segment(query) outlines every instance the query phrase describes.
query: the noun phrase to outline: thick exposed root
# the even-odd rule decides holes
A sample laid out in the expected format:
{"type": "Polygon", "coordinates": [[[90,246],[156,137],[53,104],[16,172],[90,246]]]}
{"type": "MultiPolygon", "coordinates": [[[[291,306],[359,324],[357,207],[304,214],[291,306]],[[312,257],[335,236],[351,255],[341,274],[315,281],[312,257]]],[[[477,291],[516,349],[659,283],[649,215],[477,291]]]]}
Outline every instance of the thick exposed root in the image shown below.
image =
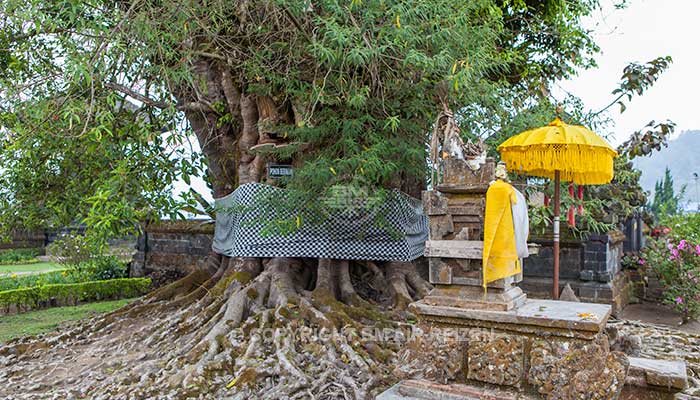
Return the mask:
{"type": "Polygon", "coordinates": [[[398,262],[390,262],[385,266],[386,274],[390,292],[394,300],[394,307],[400,309],[406,309],[408,305],[415,300],[425,297],[430,291],[432,287],[429,283],[420,277],[412,263],[398,262]]]}
{"type": "Polygon", "coordinates": [[[316,284],[313,294],[315,298],[322,300],[326,299],[327,297],[344,303],[348,305],[361,306],[366,306],[366,302],[356,292],[352,284],[350,274],[350,261],[344,260],[320,259],[318,263],[316,284]]]}
{"type": "Polygon", "coordinates": [[[397,308],[405,307],[412,299],[427,293],[429,287],[408,263],[389,263],[380,267],[372,263],[361,265],[342,260],[323,259],[319,261],[278,258],[268,259],[229,259],[212,255],[204,269],[160,289],[122,309],[47,337],[17,340],[0,349],[0,397],[30,399],[84,397],[104,397],[117,399],[146,398],[249,398],[276,399],[280,398],[357,399],[369,398],[387,385],[392,354],[397,350],[397,344],[364,337],[359,333],[366,328],[384,329],[401,326],[398,316],[381,305],[363,299],[352,285],[359,275],[368,278],[368,285],[390,290],[397,308]],[[30,381],[43,382],[36,387],[23,384],[30,381]]]}

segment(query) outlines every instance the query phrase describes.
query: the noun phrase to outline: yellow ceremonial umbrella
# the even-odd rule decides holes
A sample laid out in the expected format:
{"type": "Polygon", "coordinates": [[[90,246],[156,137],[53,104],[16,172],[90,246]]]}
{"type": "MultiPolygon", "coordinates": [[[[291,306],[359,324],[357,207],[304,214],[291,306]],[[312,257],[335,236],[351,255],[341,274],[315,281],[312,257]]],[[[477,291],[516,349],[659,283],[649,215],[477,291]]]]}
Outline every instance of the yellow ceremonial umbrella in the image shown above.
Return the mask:
{"type": "Polygon", "coordinates": [[[557,118],[546,126],[523,132],[508,139],[498,147],[502,159],[506,164],[508,170],[526,175],[549,178],[555,180],[554,207],[554,260],[553,299],[559,299],[559,228],[560,206],[560,179],[580,185],[608,184],[613,178],[613,160],[618,154],[604,139],[585,127],[576,125],[568,125],[557,118]]]}

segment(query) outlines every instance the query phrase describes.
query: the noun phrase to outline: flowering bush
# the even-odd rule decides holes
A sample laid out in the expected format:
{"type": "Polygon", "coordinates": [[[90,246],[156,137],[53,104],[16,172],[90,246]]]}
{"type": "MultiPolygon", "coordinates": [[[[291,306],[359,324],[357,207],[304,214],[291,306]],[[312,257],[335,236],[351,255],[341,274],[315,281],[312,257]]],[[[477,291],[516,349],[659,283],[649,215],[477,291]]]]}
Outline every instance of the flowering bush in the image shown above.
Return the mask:
{"type": "Polygon", "coordinates": [[[71,270],[77,272],[83,272],[84,267],[89,265],[99,254],[99,250],[98,246],[84,236],[77,234],[64,234],[47,247],[47,253],[55,259],[59,263],[66,266],[71,270]]]}
{"type": "Polygon", "coordinates": [[[119,260],[119,258],[113,255],[106,254],[100,250],[100,246],[84,236],[76,234],[68,234],[61,237],[48,246],[47,252],[58,262],[67,267],[68,274],[77,282],[83,282],[95,280],[105,280],[123,278],[128,277],[128,270],[125,262],[119,260]]]}
{"type": "Polygon", "coordinates": [[[639,259],[639,263],[648,264],[657,275],[664,287],[664,302],[672,306],[683,315],[684,323],[700,315],[700,243],[694,242],[684,239],[679,240],[672,235],[666,237],[663,233],[656,238],[650,239],[639,259]]]}

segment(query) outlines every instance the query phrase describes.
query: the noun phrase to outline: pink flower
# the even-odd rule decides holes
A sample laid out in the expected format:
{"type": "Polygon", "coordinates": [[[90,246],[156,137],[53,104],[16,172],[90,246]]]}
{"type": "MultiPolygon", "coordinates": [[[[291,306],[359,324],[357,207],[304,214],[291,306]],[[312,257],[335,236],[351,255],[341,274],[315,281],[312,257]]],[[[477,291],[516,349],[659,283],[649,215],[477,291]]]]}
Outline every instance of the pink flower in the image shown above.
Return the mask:
{"type": "Polygon", "coordinates": [[[673,250],[674,249],[674,245],[671,243],[670,242],[667,246],[667,247],[669,250],[673,250]]]}
{"type": "Polygon", "coordinates": [[[638,264],[641,265],[645,265],[645,261],[646,263],[645,259],[641,258],[639,259],[638,260],[638,264]]]}
{"type": "Polygon", "coordinates": [[[680,296],[678,296],[675,300],[677,304],[683,304],[683,298],[680,296]]]}
{"type": "Polygon", "coordinates": [[[698,282],[698,278],[693,278],[694,283],[697,284],[698,282]]]}
{"type": "Polygon", "coordinates": [[[690,273],[688,271],[687,275],[688,279],[692,279],[692,277],[690,273]]]}
{"type": "Polygon", "coordinates": [[[683,240],[680,241],[678,245],[678,249],[681,250],[682,250],[689,246],[687,246],[687,241],[683,239],[683,240]]]}
{"type": "Polygon", "coordinates": [[[699,255],[700,255],[700,245],[696,245],[695,250],[696,250],[696,254],[699,255]]]}
{"type": "Polygon", "coordinates": [[[679,253],[677,249],[672,249],[671,252],[673,258],[677,258],[679,255],[679,253]]]}
{"type": "Polygon", "coordinates": [[[663,228],[663,233],[666,234],[670,233],[671,232],[671,228],[667,227],[665,228],[663,228]]]}

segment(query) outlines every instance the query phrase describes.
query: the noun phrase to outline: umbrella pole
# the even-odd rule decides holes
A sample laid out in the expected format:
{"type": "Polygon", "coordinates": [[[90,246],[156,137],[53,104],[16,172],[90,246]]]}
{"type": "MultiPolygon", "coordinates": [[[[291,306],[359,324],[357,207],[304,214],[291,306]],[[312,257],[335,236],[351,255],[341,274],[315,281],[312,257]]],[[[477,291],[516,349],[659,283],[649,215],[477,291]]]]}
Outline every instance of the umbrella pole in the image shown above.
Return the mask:
{"type": "Polygon", "coordinates": [[[554,174],[554,209],[553,226],[554,230],[553,241],[553,300],[559,300],[559,274],[560,260],[559,256],[560,248],[560,177],[560,171],[556,170],[554,174]]]}

